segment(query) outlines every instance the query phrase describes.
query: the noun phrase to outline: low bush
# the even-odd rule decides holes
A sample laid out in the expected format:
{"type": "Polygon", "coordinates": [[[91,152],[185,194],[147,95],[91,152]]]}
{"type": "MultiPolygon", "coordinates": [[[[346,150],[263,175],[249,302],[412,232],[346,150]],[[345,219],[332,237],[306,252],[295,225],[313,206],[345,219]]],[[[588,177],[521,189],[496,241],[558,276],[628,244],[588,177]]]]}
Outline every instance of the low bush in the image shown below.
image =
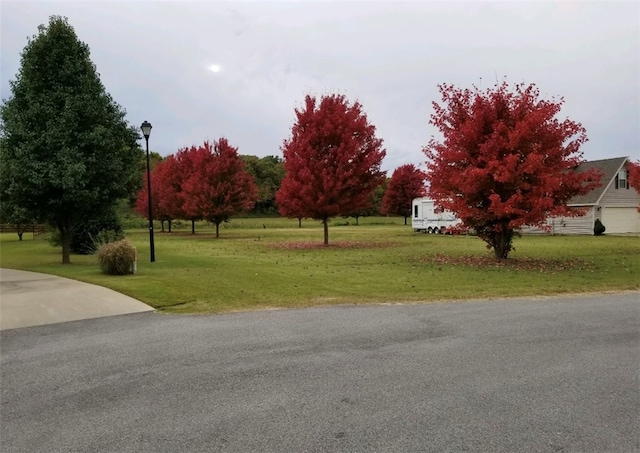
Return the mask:
{"type": "Polygon", "coordinates": [[[100,211],[87,214],[78,224],[74,225],[71,241],[71,249],[74,253],[83,254],[93,254],[103,243],[116,241],[124,238],[124,233],[118,217],[113,208],[107,208],[100,211]]]}
{"type": "MultiPolygon", "coordinates": [[[[83,255],[89,255],[94,254],[103,243],[124,239],[124,231],[121,225],[118,217],[112,208],[105,208],[100,210],[88,212],[75,223],[71,232],[70,245],[71,252],[83,255]]],[[[54,247],[61,247],[60,233],[56,228],[49,236],[49,243],[54,247]]]]}
{"type": "Polygon", "coordinates": [[[119,241],[106,243],[99,247],[97,254],[99,265],[103,273],[110,275],[123,275],[133,273],[133,269],[136,255],[136,248],[128,241],[124,239],[119,241]]]}
{"type": "Polygon", "coordinates": [[[601,219],[597,219],[595,220],[594,229],[594,235],[598,236],[604,234],[604,233],[606,230],[605,226],[604,225],[600,220],[601,219]]]}

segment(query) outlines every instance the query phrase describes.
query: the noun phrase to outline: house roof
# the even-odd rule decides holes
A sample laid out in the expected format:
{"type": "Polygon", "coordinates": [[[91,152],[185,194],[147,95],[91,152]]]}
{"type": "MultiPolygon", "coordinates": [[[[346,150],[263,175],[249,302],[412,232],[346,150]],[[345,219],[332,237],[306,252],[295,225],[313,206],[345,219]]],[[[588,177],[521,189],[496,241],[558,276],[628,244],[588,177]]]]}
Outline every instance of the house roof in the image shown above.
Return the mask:
{"type": "Polygon", "coordinates": [[[606,159],[591,161],[587,161],[580,164],[575,170],[576,172],[581,173],[594,168],[599,169],[602,173],[601,186],[584,195],[576,196],[570,200],[569,205],[596,205],[615,177],[617,173],[623,166],[628,159],[625,157],[619,157],[617,158],[606,159]]]}

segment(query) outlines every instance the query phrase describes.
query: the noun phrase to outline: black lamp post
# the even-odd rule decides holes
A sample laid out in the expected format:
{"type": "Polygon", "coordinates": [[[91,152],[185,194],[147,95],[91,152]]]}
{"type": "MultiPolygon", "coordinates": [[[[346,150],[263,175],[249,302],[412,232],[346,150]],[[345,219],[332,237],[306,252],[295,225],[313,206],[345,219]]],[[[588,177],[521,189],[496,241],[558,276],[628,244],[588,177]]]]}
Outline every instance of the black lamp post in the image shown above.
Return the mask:
{"type": "Polygon", "coordinates": [[[145,121],[141,124],[141,129],[146,141],[146,160],[147,164],[148,206],[149,229],[150,241],[150,262],[155,262],[154,238],[153,227],[152,202],[152,195],[151,186],[150,169],[149,150],[149,146],[148,142],[152,126],[149,122],[145,121]]]}

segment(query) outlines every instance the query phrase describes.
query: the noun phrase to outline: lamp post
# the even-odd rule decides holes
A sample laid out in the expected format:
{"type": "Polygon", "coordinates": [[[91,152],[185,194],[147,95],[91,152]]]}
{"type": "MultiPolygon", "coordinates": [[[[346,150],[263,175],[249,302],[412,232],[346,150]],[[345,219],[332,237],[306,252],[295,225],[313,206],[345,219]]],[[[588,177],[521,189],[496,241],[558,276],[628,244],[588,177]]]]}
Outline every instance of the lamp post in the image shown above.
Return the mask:
{"type": "Polygon", "coordinates": [[[149,138],[152,126],[149,122],[145,121],[141,124],[141,129],[146,141],[146,153],[147,173],[148,207],[149,230],[150,244],[150,262],[154,262],[155,260],[154,240],[152,206],[152,197],[151,184],[150,171],[149,148],[149,138]]]}

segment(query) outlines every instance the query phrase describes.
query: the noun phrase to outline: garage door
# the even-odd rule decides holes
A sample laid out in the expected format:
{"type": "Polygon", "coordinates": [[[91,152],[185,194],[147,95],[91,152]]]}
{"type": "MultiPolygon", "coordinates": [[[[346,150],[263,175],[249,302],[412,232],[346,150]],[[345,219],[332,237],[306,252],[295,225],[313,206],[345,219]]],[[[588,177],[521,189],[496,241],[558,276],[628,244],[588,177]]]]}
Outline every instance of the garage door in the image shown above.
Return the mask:
{"type": "Polygon", "coordinates": [[[607,207],[602,209],[602,222],[606,228],[606,233],[636,233],[640,232],[640,214],[636,208],[619,208],[607,207]]]}

